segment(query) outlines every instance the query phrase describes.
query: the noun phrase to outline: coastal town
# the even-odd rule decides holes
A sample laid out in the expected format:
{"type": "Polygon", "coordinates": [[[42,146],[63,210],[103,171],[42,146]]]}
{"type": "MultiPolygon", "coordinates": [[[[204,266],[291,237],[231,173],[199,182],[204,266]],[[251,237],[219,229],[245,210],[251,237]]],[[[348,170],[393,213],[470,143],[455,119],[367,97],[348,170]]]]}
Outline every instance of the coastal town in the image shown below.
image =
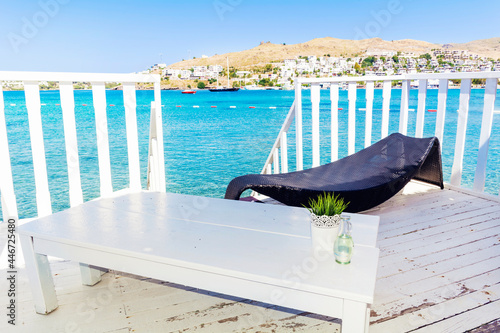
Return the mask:
{"type": "MultiPolygon", "coordinates": [[[[488,58],[466,50],[451,49],[451,45],[445,44],[440,48],[436,48],[424,53],[393,51],[372,49],[360,54],[336,56],[325,54],[321,56],[311,55],[300,55],[293,58],[243,66],[202,65],[188,66],[181,68],[183,61],[174,66],[162,63],[156,64],[145,70],[137,72],[143,74],[161,74],[162,79],[161,86],[163,90],[214,88],[218,86],[228,86],[251,90],[291,90],[294,86],[294,81],[298,78],[323,78],[339,76],[381,76],[396,75],[426,73],[484,72],[493,71],[500,71],[500,59],[488,58]]],[[[21,82],[9,81],[2,81],[3,90],[23,90],[21,82]]],[[[40,82],[40,90],[59,90],[58,82],[40,82]]],[[[105,85],[107,89],[122,90],[121,84],[110,82],[105,85]]],[[[74,85],[74,89],[90,89],[90,82],[83,82],[74,85]]],[[[438,80],[429,80],[428,88],[438,88],[438,80]]],[[[480,79],[472,81],[474,87],[482,87],[485,83],[480,79]]],[[[153,85],[138,85],[137,89],[152,89],[153,85]]],[[[452,81],[449,86],[459,86],[458,80],[452,81]]],[[[201,59],[210,62],[211,58],[202,55],[201,59]]],[[[412,88],[418,88],[418,81],[411,84],[412,88]]]]}
{"type": "MultiPolygon", "coordinates": [[[[368,51],[364,54],[350,57],[334,57],[327,54],[320,56],[309,55],[273,62],[264,66],[246,70],[230,67],[229,76],[234,87],[245,87],[249,89],[270,88],[292,89],[294,79],[301,77],[315,77],[320,78],[338,76],[361,75],[373,75],[380,76],[425,73],[483,72],[488,71],[500,71],[500,59],[485,58],[465,50],[448,50],[445,45],[440,49],[435,49],[430,53],[419,54],[390,51],[368,51]]],[[[226,84],[227,70],[221,65],[198,66],[182,69],[168,68],[167,64],[156,64],[144,73],[160,70],[165,81],[190,81],[195,84],[205,81],[214,85],[216,80],[220,79],[220,84],[226,84]]],[[[198,88],[206,86],[202,84],[198,88]]]]}

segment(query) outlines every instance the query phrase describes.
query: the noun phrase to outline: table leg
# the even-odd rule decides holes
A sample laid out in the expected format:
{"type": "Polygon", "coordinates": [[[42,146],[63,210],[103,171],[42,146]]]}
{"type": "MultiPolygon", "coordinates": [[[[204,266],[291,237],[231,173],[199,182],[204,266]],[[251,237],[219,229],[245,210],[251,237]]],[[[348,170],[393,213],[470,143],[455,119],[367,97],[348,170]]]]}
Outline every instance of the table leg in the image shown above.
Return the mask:
{"type": "Polygon", "coordinates": [[[36,313],[47,314],[55,310],[58,306],[55,288],[48,260],[46,255],[35,253],[33,245],[33,238],[25,235],[19,235],[24,256],[28,275],[33,295],[36,313]]]}
{"type": "Polygon", "coordinates": [[[344,300],[343,312],[342,323],[342,333],[357,333],[368,332],[367,317],[367,304],[365,303],[347,300],[344,300]]]}
{"type": "Polygon", "coordinates": [[[82,284],[90,286],[92,286],[96,284],[101,281],[101,277],[104,273],[105,272],[95,268],[94,268],[89,265],[81,263],[80,264],[80,269],[82,281],[82,284]]]}

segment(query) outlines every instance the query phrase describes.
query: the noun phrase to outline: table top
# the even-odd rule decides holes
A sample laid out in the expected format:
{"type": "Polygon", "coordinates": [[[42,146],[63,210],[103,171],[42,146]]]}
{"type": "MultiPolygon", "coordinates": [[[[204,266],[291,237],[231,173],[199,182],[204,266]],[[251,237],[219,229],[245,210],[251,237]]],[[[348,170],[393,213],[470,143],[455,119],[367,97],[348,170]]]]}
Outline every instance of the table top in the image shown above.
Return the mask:
{"type": "Polygon", "coordinates": [[[110,198],[101,198],[30,222],[18,228],[19,233],[46,240],[143,259],[200,270],[277,285],[289,285],[301,290],[372,303],[379,252],[375,246],[379,221],[378,217],[350,213],[353,227],[354,252],[351,265],[336,265],[332,254],[314,252],[311,243],[310,219],[309,212],[304,208],[290,207],[158,192],[141,192],[110,198]]]}

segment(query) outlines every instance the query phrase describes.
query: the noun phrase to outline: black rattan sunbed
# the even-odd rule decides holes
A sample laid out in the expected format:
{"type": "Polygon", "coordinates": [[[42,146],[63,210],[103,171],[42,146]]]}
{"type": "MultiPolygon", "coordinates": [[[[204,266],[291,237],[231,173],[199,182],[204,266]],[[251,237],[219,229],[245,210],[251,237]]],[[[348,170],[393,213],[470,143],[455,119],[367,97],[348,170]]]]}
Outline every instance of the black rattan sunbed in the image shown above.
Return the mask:
{"type": "Polygon", "coordinates": [[[243,191],[250,189],[290,206],[297,206],[301,207],[308,204],[309,198],[315,198],[323,192],[332,192],[338,194],[350,203],[346,211],[351,212],[363,211],[374,207],[386,201],[402,189],[411,179],[415,179],[436,185],[444,189],[439,139],[435,137],[429,138],[413,138],[395,133],[356,153],[334,162],[306,170],[274,175],[253,174],[237,177],[230,182],[224,198],[238,200],[243,191]]]}

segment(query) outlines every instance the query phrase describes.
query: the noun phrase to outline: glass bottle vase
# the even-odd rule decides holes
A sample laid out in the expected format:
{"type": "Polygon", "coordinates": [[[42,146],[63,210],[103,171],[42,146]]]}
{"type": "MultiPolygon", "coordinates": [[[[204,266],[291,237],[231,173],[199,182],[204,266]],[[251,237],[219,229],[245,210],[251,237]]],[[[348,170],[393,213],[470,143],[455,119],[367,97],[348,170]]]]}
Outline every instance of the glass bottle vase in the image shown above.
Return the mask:
{"type": "Polygon", "coordinates": [[[352,225],[350,221],[350,217],[346,217],[342,216],[342,220],[340,224],[339,233],[336,239],[334,245],[334,253],[336,262],[340,264],[350,264],[353,252],[354,243],[353,242],[351,233],[352,225]]]}

